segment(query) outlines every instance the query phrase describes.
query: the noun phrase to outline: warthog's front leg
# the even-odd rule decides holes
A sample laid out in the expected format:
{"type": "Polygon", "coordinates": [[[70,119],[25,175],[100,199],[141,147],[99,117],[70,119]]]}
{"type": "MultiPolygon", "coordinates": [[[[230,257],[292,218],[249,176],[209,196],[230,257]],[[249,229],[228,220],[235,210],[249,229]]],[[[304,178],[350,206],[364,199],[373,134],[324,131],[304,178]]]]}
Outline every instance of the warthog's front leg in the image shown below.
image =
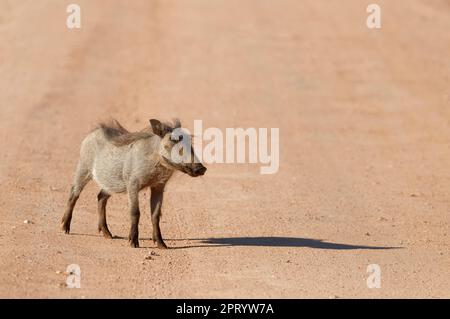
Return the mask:
{"type": "Polygon", "coordinates": [[[139,247],[139,241],[138,239],[139,235],[138,226],[140,217],[139,202],[138,194],[139,190],[137,186],[132,183],[128,190],[129,204],[130,213],[131,221],[131,226],[129,236],[130,245],[135,248],[139,247]]]}
{"type": "Polygon", "coordinates": [[[151,215],[153,227],[153,237],[152,235],[153,240],[157,245],[158,248],[166,249],[167,247],[162,238],[161,232],[159,224],[161,215],[161,209],[163,198],[164,187],[158,186],[160,187],[151,187],[151,198],[150,202],[151,210],[151,215]]]}

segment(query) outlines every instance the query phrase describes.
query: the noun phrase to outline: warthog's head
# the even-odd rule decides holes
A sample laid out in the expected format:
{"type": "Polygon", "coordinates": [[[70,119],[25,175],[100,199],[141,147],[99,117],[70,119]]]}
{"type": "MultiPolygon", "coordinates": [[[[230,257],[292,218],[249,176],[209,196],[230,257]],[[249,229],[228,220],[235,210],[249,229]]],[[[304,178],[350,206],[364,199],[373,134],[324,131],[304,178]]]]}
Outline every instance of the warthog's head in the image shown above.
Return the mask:
{"type": "Polygon", "coordinates": [[[195,154],[192,145],[191,135],[187,134],[187,132],[181,128],[181,124],[178,120],[172,125],[158,121],[160,120],[151,119],[150,122],[153,132],[161,138],[161,140],[159,152],[165,165],[169,167],[180,171],[194,177],[204,175],[207,169],[202,164],[195,154]]]}

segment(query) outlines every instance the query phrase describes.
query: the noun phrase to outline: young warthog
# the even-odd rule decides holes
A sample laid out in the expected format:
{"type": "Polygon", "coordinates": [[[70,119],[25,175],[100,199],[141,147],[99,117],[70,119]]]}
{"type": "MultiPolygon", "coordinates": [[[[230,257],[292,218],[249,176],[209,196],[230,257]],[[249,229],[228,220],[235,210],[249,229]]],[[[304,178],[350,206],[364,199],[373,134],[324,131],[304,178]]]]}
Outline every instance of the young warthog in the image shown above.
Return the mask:
{"type": "Polygon", "coordinates": [[[129,240],[132,247],[139,247],[138,234],[138,226],[140,215],[138,192],[148,186],[151,191],[151,198],[150,203],[153,228],[153,240],[159,248],[167,248],[162,238],[159,224],[164,190],[166,184],[176,169],[195,177],[205,175],[206,169],[198,160],[190,143],[185,140],[182,149],[178,144],[186,135],[180,134],[181,125],[178,120],[172,125],[153,119],[149,121],[152,126],[139,132],[130,133],[115,120],[108,124],[102,124],[85,138],[81,145],[80,156],[65,213],[62,219],[62,228],[65,233],[69,233],[73,210],[76,203],[85,185],[92,179],[98,184],[101,190],[98,195],[98,213],[99,217],[98,230],[107,238],[113,238],[106,223],[106,205],[109,198],[113,193],[127,193],[128,197],[131,220],[131,227],[129,235],[129,240]]]}

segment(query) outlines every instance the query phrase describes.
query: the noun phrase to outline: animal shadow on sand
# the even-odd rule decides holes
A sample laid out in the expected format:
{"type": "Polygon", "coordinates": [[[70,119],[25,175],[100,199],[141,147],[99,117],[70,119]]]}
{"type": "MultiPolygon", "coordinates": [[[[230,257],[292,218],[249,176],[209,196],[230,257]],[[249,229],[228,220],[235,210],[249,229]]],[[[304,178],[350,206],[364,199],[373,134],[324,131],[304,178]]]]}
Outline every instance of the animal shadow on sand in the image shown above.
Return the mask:
{"type": "MultiPolygon", "coordinates": [[[[168,248],[173,249],[204,248],[211,247],[251,246],[256,247],[303,247],[316,249],[335,250],[355,250],[359,249],[366,250],[378,250],[401,249],[404,247],[377,246],[357,245],[338,243],[329,242],[319,239],[288,237],[226,237],[222,238],[199,238],[177,239],[167,239],[168,242],[193,241],[197,242],[192,245],[174,246],[168,248]]],[[[102,237],[101,235],[93,234],[72,233],[71,235],[80,236],[102,237]]],[[[127,240],[127,238],[123,236],[113,236],[113,239],[127,240]]],[[[154,248],[150,246],[143,246],[140,248],[154,248]]],[[[151,238],[139,238],[143,240],[151,240],[151,238]]]]}
{"type": "Polygon", "coordinates": [[[354,250],[359,249],[376,250],[400,249],[403,247],[376,246],[358,245],[338,243],[329,242],[317,239],[290,237],[229,237],[227,238],[205,238],[189,239],[187,240],[200,242],[202,245],[195,244],[190,246],[183,246],[173,247],[174,249],[193,248],[207,247],[236,246],[272,247],[306,247],[315,249],[338,250],[354,250]]]}

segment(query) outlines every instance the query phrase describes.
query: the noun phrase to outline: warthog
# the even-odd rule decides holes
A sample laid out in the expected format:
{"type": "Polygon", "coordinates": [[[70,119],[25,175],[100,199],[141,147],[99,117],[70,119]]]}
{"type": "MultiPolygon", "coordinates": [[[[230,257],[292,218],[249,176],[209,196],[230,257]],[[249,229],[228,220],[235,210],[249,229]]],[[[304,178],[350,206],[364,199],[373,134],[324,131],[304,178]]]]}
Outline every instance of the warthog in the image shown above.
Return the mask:
{"type": "Polygon", "coordinates": [[[85,185],[92,179],[97,183],[101,190],[98,195],[98,231],[103,233],[105,238],[113,238],[106,223],[106,205],[110,196],[115,193],[127,193],[128,197],[131,220],[131,228],[129,234],[129,240],[132,247],[139,247],[138,238],[139,234],[138,227],[140,215],[138,194],[140,190],[149,187],[151,191],[150,205],[153,228],[153,240],[159,248],[168,248],[163,240],[159,224],[164,190],[166,184],[176,169],[195,177],[205,175],[206,169],[198,160],[189,142],[187,147],[173,149],[185,135],[181,134],[173,134],[175,129],[182,128],[178,120],[173,124],[163,123],[153,118],[150,122],[151,126],[139,132],[129,132],[115,120],[108,124],[101,124],[84,139],[81,145],[80,157],[77,167],[66,210],[62,219],[62,228],[65,233],[69,233],[73,210],[76,203],[85,185]],[[173,154],[178,154],[186,160],[175,159],[173,154]],[[190,154],[182,154],[186,148],[190,150],[190,154]]]}

